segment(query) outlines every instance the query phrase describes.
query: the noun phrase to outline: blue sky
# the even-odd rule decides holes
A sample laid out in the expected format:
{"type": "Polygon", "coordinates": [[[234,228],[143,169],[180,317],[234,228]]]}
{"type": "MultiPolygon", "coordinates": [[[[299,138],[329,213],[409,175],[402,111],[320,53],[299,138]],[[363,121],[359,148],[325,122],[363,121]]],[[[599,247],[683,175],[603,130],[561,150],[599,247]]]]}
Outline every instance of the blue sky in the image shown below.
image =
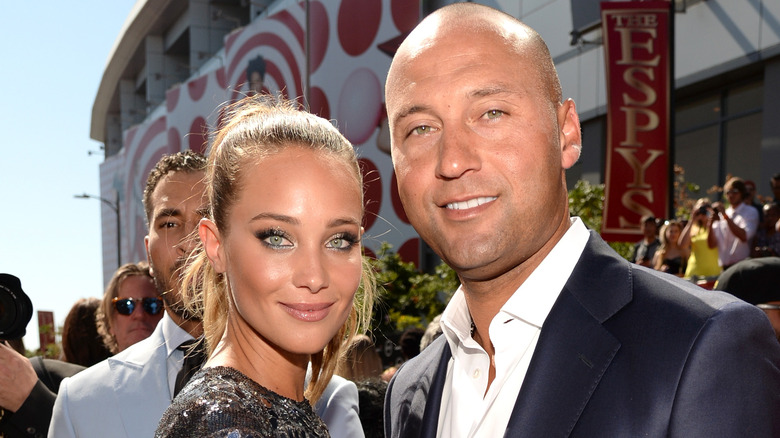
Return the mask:
{"type": "Polygon", "coordinates": [[[27,329],[25,344],[28,349],[38,348],[37,310],[54,311],[56,325],[61,325],[74,302],[83,297],[100,297],[103,293],[100,200],[76,199],[72,195],[82,193],[99,194],[99,165],[103,160],[102,154],[88,155],[88,151],[98,151],[101,144],[89,138],[92,105],[110,50],[136,0],[83,0],[67,2],[49,0],[35,3],[17,1],[0,3],[0,176],[0,272],[16,275],[33,303],[33,318],[27,329]]]}

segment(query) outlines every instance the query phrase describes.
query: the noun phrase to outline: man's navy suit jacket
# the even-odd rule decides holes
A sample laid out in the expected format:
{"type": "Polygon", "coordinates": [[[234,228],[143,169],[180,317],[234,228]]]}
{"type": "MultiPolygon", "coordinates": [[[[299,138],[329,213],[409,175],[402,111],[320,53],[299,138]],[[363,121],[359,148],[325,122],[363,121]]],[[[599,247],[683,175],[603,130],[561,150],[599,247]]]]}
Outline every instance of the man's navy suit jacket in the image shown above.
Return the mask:
{"type": "MultiPolygon", "coordinates": [[[[540,337],[508,424],[506,437],[780,437],[780,346],[765,314],[759,309],[724,293],[701,289],[674,276],[630,264],[615,253],[592,231],[586,248],[543,325],[540,337]]],[[[399,369],[388,387],[385,406],[386,437],[435,437],[448,361],[453,357],[443,336],[399,369]]]]}

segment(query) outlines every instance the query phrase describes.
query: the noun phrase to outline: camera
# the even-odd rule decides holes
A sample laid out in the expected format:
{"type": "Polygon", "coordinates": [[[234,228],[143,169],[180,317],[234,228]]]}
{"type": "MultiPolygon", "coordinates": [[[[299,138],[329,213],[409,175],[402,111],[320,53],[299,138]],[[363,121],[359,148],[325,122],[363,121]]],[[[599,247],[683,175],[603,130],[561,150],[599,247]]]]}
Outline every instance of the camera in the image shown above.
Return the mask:
{"type": "Polygon", "coordinates": [[[9,340],[21,338],[25,335],[27,326],[32,316],[32,304],[30,299],[22,290],[20,280],[15,276],[8,274],[0,274],[0,340],[9,340]]]}
{"type": "Polygon", "coordinates": [[[706,215],[708,212],[709,206],[702,206],[698,209],[698,213],[704,215],[706,215]]]}

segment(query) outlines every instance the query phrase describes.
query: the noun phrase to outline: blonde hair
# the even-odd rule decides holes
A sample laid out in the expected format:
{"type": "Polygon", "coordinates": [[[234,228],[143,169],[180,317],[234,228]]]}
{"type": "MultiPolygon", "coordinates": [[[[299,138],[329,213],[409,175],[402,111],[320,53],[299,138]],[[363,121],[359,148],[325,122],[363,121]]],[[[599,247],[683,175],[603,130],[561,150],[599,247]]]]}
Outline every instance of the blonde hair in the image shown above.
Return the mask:
{"type": "Polygon", "coordinates": [[[660,245],[657,254],[658,254],[654,269],[660,269],[664,262],[665,256],[669,247],[677,245],[677,241],[670,242],[667,236],[666,237],[666,232],[671,226],[677,226],[681,233],[684,228],[681,221],[675,219],[664,222],[661,228],[659,234],[660,245]]]}
{"type": "Polygon", "coordinates": [[[375,343],[369,335],[361,334],[355,337],[343,356],[340,361],[336,370],[336,374],[352,381],[355,382],[368,378],[380,376],[383,371],[383,366],[381,358],[376,349],[375,343]]]}
{"type": "MultiPolygon", "coordinates": [[[[209,217],[223,234],[227,232],[227,217],[241,190],[243,171],[248,164],[261,164],[264,159],[290,147],[303,147],[332,157],[348,165],[362,198],[363,179],[354,149],[347,139],[328,121],[297,108],[294,102],[265,95],[256,95],[244,99],[226,108],[224,126],[216,131],[208,158],[205,178],[209,217]]],[[[217,273],[207,259],[202,241],[190,256],[182,283],[182,296],[186,306],[196,316],[202,316],[207,351],[211,355],[226,330],[230,296],[225,276],[217,273]]],[[[320,353],[311,356],[312,376],[304,395],[313,404],[320,397],[331,378],[344,348],[357,333],[362,333],[369,324],[375,293],[375,279],[368,260],[363,256],[361,281],[351,310],[346,322],[320,353]]]]}

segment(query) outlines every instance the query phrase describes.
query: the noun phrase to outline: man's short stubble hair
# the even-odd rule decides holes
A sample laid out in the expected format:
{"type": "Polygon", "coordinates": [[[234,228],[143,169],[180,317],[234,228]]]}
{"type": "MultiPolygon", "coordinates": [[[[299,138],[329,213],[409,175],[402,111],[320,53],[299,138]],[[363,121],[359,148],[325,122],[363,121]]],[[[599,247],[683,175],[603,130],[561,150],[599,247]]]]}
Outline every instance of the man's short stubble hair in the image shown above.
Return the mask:
{"type": "Polygon", "coordinates": [[[148,227],[151,223],[152,219],[153,207],[151,199],[152,195],[160,180],[169,173],[176,171],[180,171],[190,173],[205,171],[206,165],[206,157],[202,154],[189,150],[163,156],[151,171],[147,179],[143,195],[143,202],[145,210],[148,227]]]}

